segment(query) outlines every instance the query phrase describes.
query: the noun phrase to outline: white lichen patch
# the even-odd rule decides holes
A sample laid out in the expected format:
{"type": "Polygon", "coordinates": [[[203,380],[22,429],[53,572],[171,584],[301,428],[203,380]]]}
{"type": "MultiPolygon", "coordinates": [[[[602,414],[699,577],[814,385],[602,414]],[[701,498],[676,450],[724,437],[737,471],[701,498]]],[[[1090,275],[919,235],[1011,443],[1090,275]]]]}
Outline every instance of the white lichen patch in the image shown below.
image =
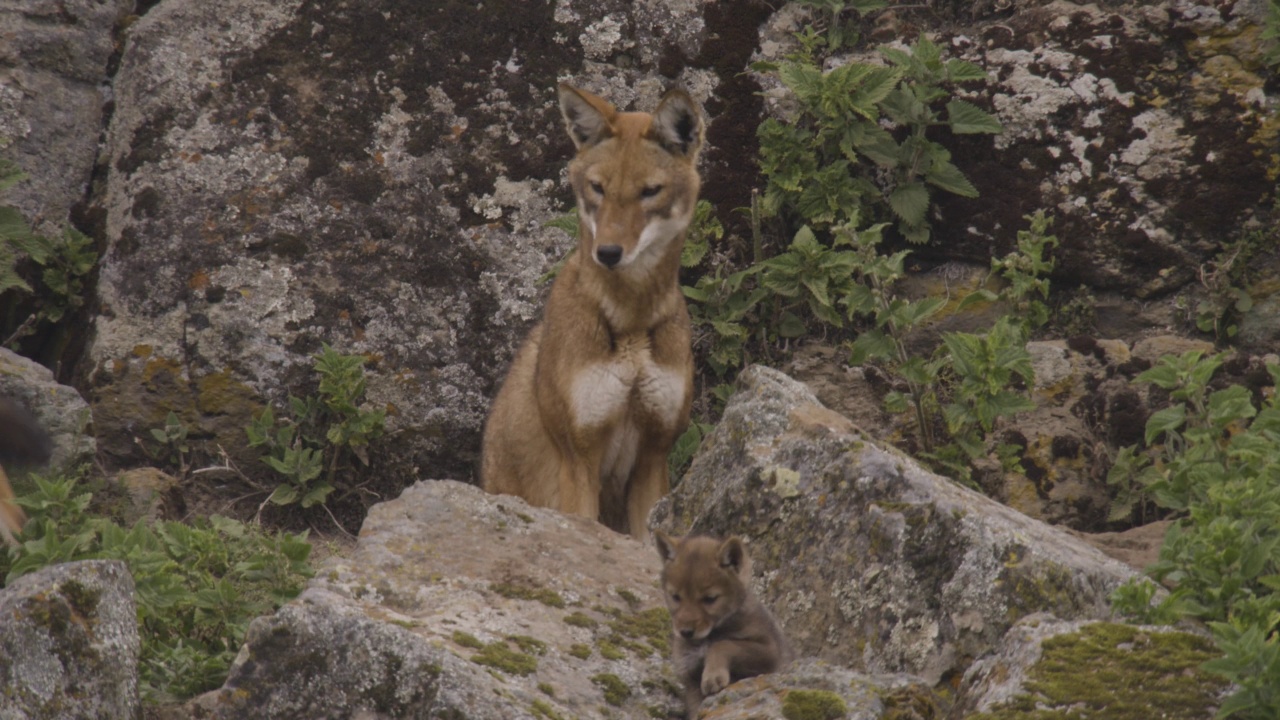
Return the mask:
{"type": "Polygon", "coordinates": [[[589,59],[601,61],[607,60],[611,55],[629,46],[630,42],[624,42],[623,32],[627,19],[623,14],[613,13],[605,16],[588,25],[584,31],[579,35],[579,41],[582,47],[584,55],[589,59]]]}

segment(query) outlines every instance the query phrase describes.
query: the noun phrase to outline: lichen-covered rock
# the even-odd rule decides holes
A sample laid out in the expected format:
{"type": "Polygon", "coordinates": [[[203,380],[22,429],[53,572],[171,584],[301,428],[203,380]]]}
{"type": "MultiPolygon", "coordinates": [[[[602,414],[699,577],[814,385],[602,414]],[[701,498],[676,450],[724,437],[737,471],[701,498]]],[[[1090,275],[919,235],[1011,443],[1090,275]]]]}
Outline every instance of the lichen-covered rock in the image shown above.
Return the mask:
{"type": "Polygon", "coordinates": [[[528,506],[514,497],[487,495],[475,487],[450,481],[422,481],[406,489],[400,498],[372,507],[351,557],[332,560],[300,597],[273,616],[256,621],[223,689],[199,699],[192,712],[227,718],[344,718],[361,716],[418,718],[453,717],[499,720],[542,717],[669,717],[680,709],[666,655],[670,624],[657,585],[659,561],[656,549],[583,519],[528,506]]]}
{"type": "Polygon", "coordinates": [[[91,433],[91,414],[89,406],[75,389],[55,382],[52,371],[5,348],[0,348],[0,395],[13,398],[30,410],[39,424],[50,436],[53,448],[49,466],[57,470],[70,469],[91,461],[96,450],[96,442],[91,433]]]}
{"type": "Polygon", "coordinates": [[[1204,671],[1199,665],[1219,655],[1210,638],[1175,628],[1125,625],[1106,622],[1068,622],[1037,614],[1023,619],[1009,631],[997,652],[974,663],[965,674],[953,716],[973,720],[1016,720],[1030,713],[1070,715],[1084,707],[1106,711],[1107,717],[1137,720],[1160,717],[1172,720],[1208,720],[1214,717],[1229,683],[1204,671]]]}
{"type": "Polygon", "coordinates": [[[663,529],[740,535],[749,540],[761,591],[801,653],[873,673],[909,672],[932,682],[961,673],[970,662],[992,648],[1016,619],[1043,610],[1068,619],[1107,617],[1109,592],[1135,572],[1073,537],[922,469],[911,458],[872,445],[844,418],[823,407],[803,385],[776,371],[757,366],[745,370],[720,422],[673,493],[658,504],[650,521],[663,529]]]}
{"type": "Polygon", "coordinates": [[[0,76],[0,157],[16,162],[29,177],[26,181],[5,191],[3,204],[16,205],[39,232],[57,236],[72,214],[73,208],[84,201],[96,158],[105,105],[111,97],[106,82],[110,57],[115,51],[115,30],[133,9],[134,0],[16,0],[0,7],[0,65],[6,69],[0,76]]]}
{"type": "MultiPolygon", "coordinates": [[[[1062,0],[1021,2],[953,3],[949,7],[895,8],[869,15],[864,24],[865,40],[852,54],[860,61],[882,62],[872,48],[881,43],[906,45],[925,32],[951,57],[972,61],[988,72],[990,82],[959,91],[996,114],[1005,131],[996,136],[934,136],[953,152],[953,159],[981,193],[974,200],[936,192],[935,242],[917,252],[940,261],[969,260],[983,266],[1015,246],[1015,231],[1028,226],[1023,216],[1042,208],[1056,218],[1055,278],[1145,298],[1198,285],[1197,271],[1230,241],[1276,223],[1270,201],[1280,164],[1280,98],[1261,61],[1269,42],[1262,37],[1265,2],[1209,3],[1181,0],[1078,3],[1062,0]]],[[[792,35],[816,19],[788,3],[762,27],[759,58],[777,62],[799,47],[792,35]]],[[[773,111],[785,114],[790,98],[772,77],[757,74],[773,111]]],[[[1276,256],[1259,257],[1274,268],[1276,256]]]]}
{"type": "Polygon", "coordinates": [[[388,428],[396,440],[373,453],[376,474],[394,491],[428,465],[437,476],[470,478],[489,398],[516,344],[539,314],[546,273],[568,251],[573,238],[544,223],[570,210],[569,193],[557,182],[573,151],[553,96],[557,80],[570,77],[625,107],[655,105],[665,84],[678,80],[705,101],[717,83],[703,73],[658,74],[656,65],[700,53],[703,3],[531,3],[503,1],[462,8],[393,0],[349,5],[297,0],[287,2],[174,0],[156,5],[131,26],[115,84],[116,104],[105,148],[109,166],[100,205],[105,215],[106,244],[88,375],[103,450],[119,459],[137,453],[131,437],[161,424],[171,410],[188,426],[193,444],[223,447],[244,469],[261,467],[245,449],[243,426],[267,403],[315,391],[311,357],[325,341],[341,352],[366,355],[369,405],[388,410],[388,428]],[[605,60],[619,71],[598,71],[605,60]]]}
{"type": "Polygon", "coordinates": [[[117,561],[83,561],[47,567],[17,579],[0,591],[0,705],[0,716],[8,720],[45,720],[49,718],[76,718],[118,720],[141,717],[138,684],[139,642],[133,580],[124,563],[117,561]]]}

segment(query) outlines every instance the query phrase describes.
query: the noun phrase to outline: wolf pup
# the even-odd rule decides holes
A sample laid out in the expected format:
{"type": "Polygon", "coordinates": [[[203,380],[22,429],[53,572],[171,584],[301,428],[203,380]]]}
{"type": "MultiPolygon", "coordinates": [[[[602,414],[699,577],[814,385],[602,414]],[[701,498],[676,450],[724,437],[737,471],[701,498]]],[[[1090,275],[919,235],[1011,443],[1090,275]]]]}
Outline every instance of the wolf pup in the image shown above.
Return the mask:
{"type": "Polygon", "coordinates": [[[487,492],[518,495],[532,504],[585,516],[640,538],[647,537],[647,517],[652,505],[669,490],[667,456],[674,442],[688,424],[693,390],[690,319],[678,282],[680,256],[701,184],[696,165],[705,130],[700,107],[680,89],[667,93],[653,114],[621,111],[594,95],[561,83],[558,98],[568,131],[578,150],[568,169],[579,210],[579,245],[556,277],[542,319],[522,345],[494,402],[484,432],[480,483],[487,492]]]}
{"type": "Polygon", "coordinates": [[[0,535],[11,547],[17,544],[15,535],[21,531],[26,521],[25,513],[14,501],[14,494],[4,470],[4,465],[15,463],[43,463],[48,461],[51,453],[51,442],[48,436],[39,426],[29,412],[12,400],[0,396],[0,535]]]}
{"type": "Polygon", "coordinates": [[[742,539],[734,537],[723,540],[702,536],[671,537],[658,530],[655,534],[655,542],[664,564],[660,579],[673,623],[672,643],[673,663],[686,688],[685,701],[688,720],[696,720],[703,698],[719,692],[736,680],[776,671],[791,659],[791,652],[785,637],[768,611],[750,591],[751,562],[742,539]]]}

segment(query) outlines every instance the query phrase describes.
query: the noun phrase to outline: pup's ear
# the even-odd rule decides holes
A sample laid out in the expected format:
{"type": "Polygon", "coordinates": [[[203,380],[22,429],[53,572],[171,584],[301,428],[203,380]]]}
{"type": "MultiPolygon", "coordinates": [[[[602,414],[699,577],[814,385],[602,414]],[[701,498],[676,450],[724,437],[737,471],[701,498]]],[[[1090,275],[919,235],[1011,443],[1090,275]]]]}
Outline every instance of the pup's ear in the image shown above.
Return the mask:
{"type": "Polygon", "coordinates": [[[655,119],[653,129],[659,142],[671,153],[687,157],[692,161],[696,158],[703,144],[705,130],[701,109],[695,101],[681,89],[673,89],[665,95],[654,114],[655,119]]]}
{"type": "Polygon", "coordinates": [[[655,545],[664,563],[668,563],[674,559],[676,555],[676,549],[679,543],[679,539],[670,537],[661,530],[656,530],[654,534],[655,545]]]}
{"type": "Polygon", "coordinates": [[[615,107],[596,95],[573,87],[562,82],[558,87],[558,92],[560,107],[569,135],[579,149],[592,146],[614,135],[613,122],[617,114],[615,107]]]}
{"type": "Polygon", "coordinates": [[[723,541],[718,550],[717,555],[720,566],[725,569],[733,572],[745,581],[751,577],[751,562],[744,543],[740,538],[734,536],[723,541]]]}

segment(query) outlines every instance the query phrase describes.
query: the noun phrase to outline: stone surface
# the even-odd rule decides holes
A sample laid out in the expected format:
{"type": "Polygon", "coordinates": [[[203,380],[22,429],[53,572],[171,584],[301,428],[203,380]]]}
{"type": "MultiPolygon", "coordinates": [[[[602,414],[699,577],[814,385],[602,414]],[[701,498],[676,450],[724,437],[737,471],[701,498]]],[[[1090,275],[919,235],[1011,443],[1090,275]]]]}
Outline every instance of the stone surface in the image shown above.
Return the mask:
{"type": "Polygon", "coordinates": [[[110,101],[109,62],[116,49],[115,32],[133,8],[134,0],[7,0],[0,4],[0,156],[19,164],[29,179],[5,192],[4,203],[18,206],[38,231],[58,235],[75,207],[86,200],[105,117],[104,106],[110,101]]]}
{"type": "Polygon", "coordinates": [[[0,716],[8,720],[44,720],[48,718],[89,718],[111,720],[141,717],[138,683],[139,642],[133,580],[122,561],[84,561],[48,567],[18,578],[0,590],[0,692],[0,716]]]}
{"type": "Polygon", "coordinates": [[[388,430],[397,438],[372,453],[381,491],[391,496],[428,466],[434,476],[466,479],[472,475],[488,401],[516,344],[540,312],[545,275],[573,244],[566,232],[544,224],[571,209],[559,176],[573,152],[554,99],[556,81],[569,78],[623,106],[653,107],[668,84],[680,82],[705,101],[717,83],[706,72],[658,75],[655,64],[698,53],[704,36],[703,3],[489,3],[461,12],[435,4],[389,0],[338,7],[331,3],[175,0],[156,5],[132,26],[115,82],[116,106],[105,146],[108,168],[104,191],[95,199],[105,216],[105,252],[87,374],[104,451],[117,460],[137,459],[130,436],[139,428],[158,427],[171,410],[189,427],[196,447],[222,446],[243,469],[260,468],[245,448],[243,428],[264,404],[315,391],[311,357],[324,344],[369,358],[367,402],[388,411],[388,430]]]}
{"type": "Polygon", "coordinates": [[[1081,706],[1106,709],[1116,716],[1176,718],[1180,720],[1208,720],[1213,717],[1227,687],[1226,681],[1206,674],[1198,665],[1216,655],[1211,638],[1172,627],[1135,626],[1081,621],[1063,621],[1044,615],[1032,615],[1015,624],[994,653],[975,662],[965,674],[951,717],[969,717],[979,713],[1005,712],[999,718],[1018,717],[1030,710],[1053,714],[1069,712],[1081,706]],[[1074,676],[1083,679],[1073,695],[1065,686],[1074,676]],[[1080,695],[1081,687],[1093,690],[1094,696],[1080,695]]]}
{"type": "Polygon", "coordinates": [[[0,394],[14,399],[30,410],[41,427],[49,433],[53,446],[50,467],[59,470],[68,470],[92,461],[96,448],[91,426],[92,418],[89,406],[74,388],[57,383],[48,369],[7,349],[0,348],[0,394]]]}
{"type": "Polygon", "coordinates": [[[538,706],[563,717],[667,717],[679,711],[664,647],[671,628],[656,583],[660,563],[656,550],[595,523],[528,506],[515,497],[488,495],[471,486],[449,481],[422,481],[407,489],[400,498],[373,507],[353,553],[322,568],[303,595],[270,618],[256,620],[225,687],[193,703],[192,716],[236,718],[461,717],[500,720],[537,717],[538,706]],[[605,696],[611,682],[626,696],[605,696]],[[530,662],[527,674],[516,665],[530,662]]]}
{"type": "Polygon", "coordinates": [[[934,682],[957,675],[994,645],[1017,618],[1042,610],[1067,619],[1107,617],[1109,592],[1135,572],[1071,536],[926,471],[908,457],[874,446],[843,417],[823,407],[803,385],[776,371],[754,365],[739,377],[740,388],[677,488],[656,507],[650,523],[667,531],[741,535],[749,541],[760,590],[800,652],[870,673],[908,672],[934,682]]]}

